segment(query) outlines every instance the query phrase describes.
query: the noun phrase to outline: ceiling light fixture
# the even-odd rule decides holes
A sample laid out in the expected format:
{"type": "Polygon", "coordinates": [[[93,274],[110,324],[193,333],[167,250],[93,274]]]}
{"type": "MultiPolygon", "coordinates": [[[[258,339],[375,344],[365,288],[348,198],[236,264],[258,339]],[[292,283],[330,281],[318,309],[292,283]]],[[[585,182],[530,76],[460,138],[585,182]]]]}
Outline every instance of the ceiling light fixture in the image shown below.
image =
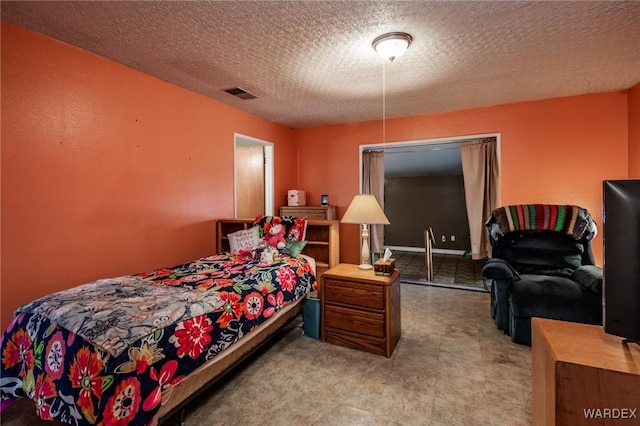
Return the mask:
{"type": "Polygon", "coordinates": [[[397,58],[403,55],[413,40],[410,34],[403,32],[391,32],[379,36],[374,39],[372,43],[373,48],[381,58],[392,62],[397,58]]]}

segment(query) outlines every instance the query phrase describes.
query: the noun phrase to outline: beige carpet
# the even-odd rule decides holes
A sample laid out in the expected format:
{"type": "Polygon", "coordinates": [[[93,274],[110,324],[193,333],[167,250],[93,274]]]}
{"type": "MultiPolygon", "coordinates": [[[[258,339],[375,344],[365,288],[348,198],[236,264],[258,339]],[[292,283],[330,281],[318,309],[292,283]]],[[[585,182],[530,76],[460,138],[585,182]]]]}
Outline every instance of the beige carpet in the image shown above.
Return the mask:
{"type": "MultiPolygon", "coordinates": [[[[402,284],[402,337],[391,359],[319,341],[303,335],[299,319],[287,327],[278,340],[263,349],[240,368],[188,406],[185,418],[186,426],[236,425],[529,425],[531,421],[531,348],[512,343],[506,335],[497,330],[489,314],[489,295],[485,293],[407,284],[402,284]]],[[[33,404],[15,403],[2,415],[2,425],[53,425],[49,422],[39,422],[33,412],[33,404]]]]}

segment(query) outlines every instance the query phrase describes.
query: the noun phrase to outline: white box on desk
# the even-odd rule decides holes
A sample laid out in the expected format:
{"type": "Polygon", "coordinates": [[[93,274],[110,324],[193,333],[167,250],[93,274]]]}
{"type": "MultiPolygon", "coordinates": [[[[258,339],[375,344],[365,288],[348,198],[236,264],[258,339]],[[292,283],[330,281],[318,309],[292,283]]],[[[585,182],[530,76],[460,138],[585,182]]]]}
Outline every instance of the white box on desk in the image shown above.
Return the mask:
{"type": "Polygon", "coordinates": [[[306,191],[300,190],[289,190],[287,198],[288,206],[306,206],[306,191]]]}

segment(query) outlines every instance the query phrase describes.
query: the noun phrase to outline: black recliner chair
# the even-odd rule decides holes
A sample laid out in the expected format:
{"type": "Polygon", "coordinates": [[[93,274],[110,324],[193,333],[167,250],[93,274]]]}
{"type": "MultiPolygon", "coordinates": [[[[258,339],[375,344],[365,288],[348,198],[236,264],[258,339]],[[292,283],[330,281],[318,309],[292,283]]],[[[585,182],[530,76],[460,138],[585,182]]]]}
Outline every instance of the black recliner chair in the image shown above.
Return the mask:
{"type": "Polygon", "coordinates": [[[591,324],[602,324],[602,270],[595,266],[590,242],[597,232],[595,223],[587,210],[577,206],[549,205],[513,205],[496,209],[486,223],[493,251],[492,256],[483,266],[483,275],[491,281],[491,314],[498,328],[510,335],[513,342],[531,345],[531,317],[538,317],[591,324]]]}

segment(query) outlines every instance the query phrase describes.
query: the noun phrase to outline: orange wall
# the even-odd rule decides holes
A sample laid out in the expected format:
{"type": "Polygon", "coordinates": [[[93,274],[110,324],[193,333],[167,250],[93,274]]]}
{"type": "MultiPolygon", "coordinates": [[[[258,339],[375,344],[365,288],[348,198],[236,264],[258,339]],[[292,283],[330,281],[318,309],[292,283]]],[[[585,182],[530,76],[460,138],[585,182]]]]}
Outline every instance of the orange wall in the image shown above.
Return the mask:
{"type": "MultiPolygon", "coordinates": [[[[112,62],[2,21],[1,174],[1,327],[6,327],[16,306],[41,295],[99,278],[139,272],[192,259],[215,251],[215,219],[233,215],[233,132],[275,142],[276,209],[290,188],[306,189],[311,204],[317,204],[321,194],[329,194],[331,204],[337,205],[340,218],[358,189],[358,145],[381,142],[381,122],[375,121],[293,131],[112,62]]],[[[574,203],[588,208],[601,223],[601,179],[640,177],[640,90],[638,85],[628,92],[607,93],[387,120],[387,141],[401,141],[497,132],[502,133],[502,203],[574,203]]],[[[358,263],[358,226],[341,225],[341,261],[358,263]]],[[[597,258],[601,259],[601,238],[593,242],[597,258]]]]}
{"type": "Polygon", "coordinates": [[[2,215],[1,326],[6,327],[16,307],[36,297],[98,278],[141,272],[190,260],[215,252],[215,218],[233,217],[233,158],[234,132],[274,142],[276,174],[276,207],[286,198],[286,190],[296,186],[296,154],[292,131],[134,70],[3,21],[2,25],[1,72],[2,107],[1,188],[2,215]]]}
{"type": "MultiPolygon", "coordinates": [[[[562,98],[387,120],[386,141],[402,141],[499,132],[501,136],[502,190],[502,204],[533,203],[562,203],[579,205],[588,209],[601,225],[602,179],[624,178],[628,177],[627,108],[627,92],[613,92],[609,93],[562,98]]],[[[330,202],[338,207],[338,216],[342,217],[353,196],[359,192],[359,145],[381,142],[381,122],[370,122],[297,130],[296,135],[299,145],[299,187],[306,190],[308,199],[318,200],[321,194],[329,194],[330,202]]],[[[358,263],[358,227],[354,225],[341,225],[341,261],[358,263]]],[[[599,265],[602,255],[601,238],[597,237],[592,245],[599,265]]]]}
{"type": "Polygon", "coordinates": [[[628,133],[629,145],[629,178],[636,179],[640,179],[640,83],[629,90],[629,104],[628,113],[629,129],[628,133]]]}

